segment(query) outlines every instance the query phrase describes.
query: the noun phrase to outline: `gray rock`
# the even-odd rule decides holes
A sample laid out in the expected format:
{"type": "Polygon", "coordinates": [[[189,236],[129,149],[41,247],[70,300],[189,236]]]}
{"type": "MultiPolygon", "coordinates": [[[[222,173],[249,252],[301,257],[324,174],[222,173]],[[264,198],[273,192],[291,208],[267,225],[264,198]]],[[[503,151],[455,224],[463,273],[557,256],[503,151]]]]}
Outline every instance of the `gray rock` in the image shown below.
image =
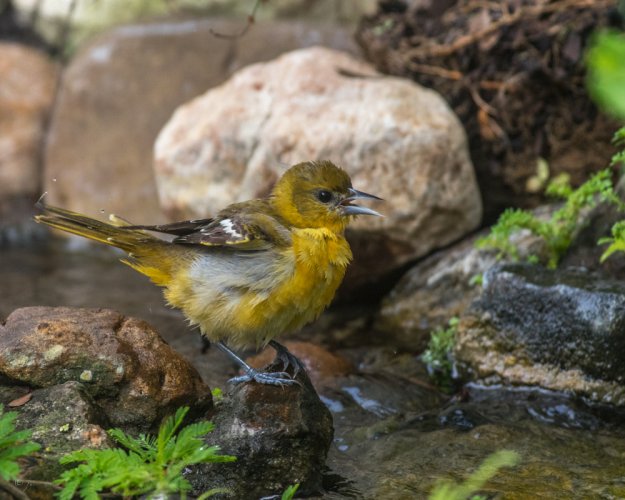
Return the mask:
{"type": "Polygon", "coordinates": [[[21,407],[10,409],[18,412],[17,425],[18,429],[32,429],[31,440],[41,444],[41,449],[24,469],[24,478],[51,481],[57,479],[64,468],[58,462],[59,458],[69,452],[84,448],[100,449],[110,447],[111,443],[105,430],[109,425],[107,419],[83,385],[77,382],[69,382],[33,391],[31,399],[21,407]]]}
{"type": "MultiPolygon", "coordinates": [[[[384,343],[409,351],[422,351],[430,337],[430,333],[436,329],[447,327],[449,319],[462,315],[472,302],[479,297],[482,290],[480,280],[485,272],[498,262],[494,251],[475,249],[475,241],[486,233],[482,232],[434,254],[421,261],[409,270],[383,301],[374,324],[375,329],[380,332],[384,343]]],[[[513,236],[522,259],[531,254],[542,252],[542,244],[537,238],[525,231],[520,231],[513,236]]]]}
{"type": "MultiPolygon", "coordinates": [[[[187,477],[198,494],[216,486],[229,488],[232,498],[258,498],[273,494],[281,494],[289,485],[300,483],[301,493],[320,491],[322,472],[333,435],[332,417],[329,411],[319,398],[306,374],[301,371],[297,378],[302,386],[277,387],[252,383],[235,386],[217,408],[217,412],[211,419],[215,424],[215,430],[206,437],[207,445],[219,445],[222,453],[236,456],[237,460],[232,463],[193,466],[187,477]]],[[[268,367],[268,371],[278,371],[281,365],[273,364],[268,367]]]]}
{"type": "MultiPolygon", "coordinates": [[[[126,0],[108,0],[104,2],[93,2],[89,0],[58,0],[41,2],[30,0],[12,0],[21,22],[28,25],[51,44],[59,44],[60,36],[67,22],[71,19],[71,27],[67,44],[70,49],[76,47],[103,30],[119,25],[165,15],[172,16],[188,15],[191,11],[196,17],[216,14],[232,18],[232,25],[227,34],[239,33],[245,26],[254,4],[247,0],[179,0],[167,1],[135,0],[131,6],[126,0]]],[[[256,14],[256,23],[272,19],[289,19],[293,22],[304,19],[326,24],[338,23],[352,25],[356,25],[364,15],[375,10],[376,0],[272,0],[261,5],[256,14]]]]}
{"type": "Polygon", "coordinates": [[[485,276],[483,294],[461,321],[459,326],[455,351],[456,359],[477,378],[514,384],[536,385],[553,390],[570,391],[597,402],[625,405],[625,284],[596,277],[588,273],[572,270],[550,271],[537,266],[521,265],[507,265],[491,269],[485,276]]]}
{"type": "Polygon", "coordinates": [[[475,237],[472,237],[448,249],[440,251],[418,263],[405,275],[384,300],[374,323],[374,328],[382,333],[384,342],[407,351],[420,351],[424,349],[430,337],[430,333],[439,327],[446,327],[450,318],[460,315],[480,293],[482,287],[472,280],[476,279],[496,262],[495,256],[491,252],[481,251],[474,248],[475,237]]]}

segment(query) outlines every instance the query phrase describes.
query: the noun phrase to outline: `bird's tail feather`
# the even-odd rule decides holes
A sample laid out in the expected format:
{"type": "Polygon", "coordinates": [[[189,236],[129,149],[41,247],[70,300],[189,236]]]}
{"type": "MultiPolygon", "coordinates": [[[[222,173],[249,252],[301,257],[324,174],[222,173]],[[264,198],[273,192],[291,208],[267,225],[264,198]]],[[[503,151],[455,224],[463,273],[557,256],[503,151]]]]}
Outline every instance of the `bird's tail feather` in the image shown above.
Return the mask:
{"type": "Polygon", "coordinates": [[[45,224],[49,226],[121,249],[129,254],[130,259],[122,259],[122,261],[139,272],[148,276],[158,285],[166,286],[171,280],[173,259],[169,255],[172,249],[171,243],[157,238],[142,230],[128,229],[123,228],[130,224],[126,221],[116,216],[110,216],[112,224],[88,217],[76,212],[44,204],[40,202],[36,205],[44,214],[35,216],[36,222],[45,224]]]}

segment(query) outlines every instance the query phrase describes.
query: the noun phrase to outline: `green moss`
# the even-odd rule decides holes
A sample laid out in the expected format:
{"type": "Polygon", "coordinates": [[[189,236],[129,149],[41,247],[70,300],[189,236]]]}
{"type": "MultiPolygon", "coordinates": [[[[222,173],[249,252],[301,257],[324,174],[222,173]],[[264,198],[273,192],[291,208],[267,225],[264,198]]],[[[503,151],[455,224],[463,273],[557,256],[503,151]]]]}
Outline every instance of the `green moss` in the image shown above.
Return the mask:
{"type": "MultiPolygon", "coordinates": [[[[548,195],[565,200],[563,206],[554,212],[548,220],[541,220],[532,213],[521,209],[507,209],[501,216],[488,235],[476,241],[476,248],[491,248],[498,251],[498,258],[503,258],[515,262],[520,260],[519,248],[510,240],[512,235],[521,230],[527,230],[544,241],[546,252],[546,265],[550,268],[555,268],[570,245],[580,226],[584,212],[595,207],[601,202],[613,204],[623,209],[623,203],[614,192],[611,178],[612,174],[609,169],[604,169],[594,175],[577,189],[573,189],[567,180],[552,181],[545,190],[548,195]]],[[[528,259],[531,263],[540,261],[539,256],[532,255],[528,259]]]]}

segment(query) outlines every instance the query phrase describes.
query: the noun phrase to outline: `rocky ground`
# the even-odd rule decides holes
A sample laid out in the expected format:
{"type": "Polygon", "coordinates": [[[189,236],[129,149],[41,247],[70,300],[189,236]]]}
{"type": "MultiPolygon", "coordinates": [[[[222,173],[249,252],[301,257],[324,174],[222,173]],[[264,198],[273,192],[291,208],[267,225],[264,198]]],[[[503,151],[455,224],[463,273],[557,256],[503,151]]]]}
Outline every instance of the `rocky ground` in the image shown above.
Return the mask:
{"type": "MultiPolygon", "coordinates": [[[[132,433],[154,431],[163,417],[183,405],[191,407],[191,418],[209,418],[217,425],[206,441],[239,458],[233,463],[193,467],[186,472],[196,492],[220,485],[240,499],[280,494],[289,484],[301,483],[301,492],[321,498],[426,498],[438,479],[461,480],[491,453],[506,448],[520,453],[520,464],[493,477],[481,491],[490,498],[620,498],[625,496],[625,381],[622,374],[625,259],[617,256],[600,265],[597,242],[622,215],[606,206],[585,214],[573,244],[554,271],[535,264],[506,264],[474,244],[481,235],[482,201],[499,199],[477,188],[486,164],[474,167],[463,125],[440,94],[407,79],[384,75],[363,60],[349,34],[351,23],[275,19],[257,23],[245,36],[228,40],[213,34],[241,28],[238,18],[179,15],[115,26],[82,44],[68,60],[50,57],[43,42],[25,44],[8,29],[0,49],[0,125],[0,403],[18,412],[18,427],[31,429],[42,450],[23,463],[24,478],[49,480],[59,476],[58,458],[70,449],[111,447],[106,429],[117,425],[132,433]],[[350,173],[357,188],[383,196],[384,220],[356,222],[348,234],[356,257],[335,305],[315,323],[283,340],[306,368],[295,387],[228,386],[237,369],[219,350],[208,348],[177,311],[165,307],[160,290],[119,262],[120,254],[73,239],[54,239],[34,227],[31,206],[46,189],[49,202],[100,217],[114,211],[136,222],[163,222],[169,217],[206,217],[228,203],[266,194],[277,177],[293,162],[332,158],[350,173]],[[445,392],[436,386],[421,358],[433,330],[447,326],[451,317],[458,317],[452,361],[456,378],[445,392]],[[223,398],[210,395],[216,387],[224,391],[223,398]]],[[[513,235],[522,259],[546,250],[538,239],[524,232],[513,235]]],[[[251,365],[276,370],[272,349],[244,353],[251,365]]],[[[402,2],[382,2],[381,20],[398,18],[402,2]]],[[[371,19],[361,26],[361,36],[383,36],[371,19]]],[[[49,498],[52,490],[39,483],[28,491],[34,497],[49,498]]],[[[536,215],[547,219],[555,209],[543,206],[536,215]]]]}

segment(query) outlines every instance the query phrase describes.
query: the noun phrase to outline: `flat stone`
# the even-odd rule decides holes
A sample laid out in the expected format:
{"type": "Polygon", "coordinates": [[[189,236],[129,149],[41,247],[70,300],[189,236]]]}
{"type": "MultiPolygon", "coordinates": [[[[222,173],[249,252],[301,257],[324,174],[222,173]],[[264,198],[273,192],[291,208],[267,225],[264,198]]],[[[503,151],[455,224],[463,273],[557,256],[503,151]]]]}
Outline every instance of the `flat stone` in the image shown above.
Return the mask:
{"type": "MultiPolygon", "coordinates": [[[[334,378],[346,375],[354,371],[354,368],[348,360],[341,356],[331,352],[320,346],[309,342],[295,341],[285,341],[284,346],[302,362],[314,386],[318,388],[325,383],[330,383],[334,378]]],[[[258,354],[246,360],[253,368],[260,368],[272,362],[275,356],[275,349],[268,347],[258,354]]]]}

